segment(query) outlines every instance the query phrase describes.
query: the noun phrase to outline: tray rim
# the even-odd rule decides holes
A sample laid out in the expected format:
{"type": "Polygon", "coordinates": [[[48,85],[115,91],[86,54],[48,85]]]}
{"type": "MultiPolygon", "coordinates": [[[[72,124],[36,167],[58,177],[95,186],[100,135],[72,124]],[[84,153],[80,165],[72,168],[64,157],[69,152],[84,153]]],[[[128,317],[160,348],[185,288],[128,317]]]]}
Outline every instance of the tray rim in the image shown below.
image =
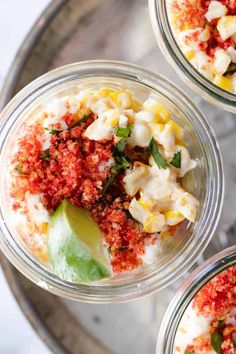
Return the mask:
{"type": "Polygon", "coordinates": [[[59,343],[52,333],[47,328],[36,312],[22,289],[14,267],[5,257],[1,252],[0,257],[0,264],[9,287],[20,309],[27,320],[35,332],[40,338],[52,353],[61,354],[68,354],[59,343]]]}
{"type": "Polygon", "coordinates": [[[0,104],[0,112],[10,100],[15,86],[15,82],[18,80],[19,76],[32,49],[44,32],[47,26],[58,13],[70,0],[51,0],[49,4],[43,11],[31,27],[20,45],[19,49],[17,51],[8,71],[5,77],[3,85],[1,89],[0,104]]]}

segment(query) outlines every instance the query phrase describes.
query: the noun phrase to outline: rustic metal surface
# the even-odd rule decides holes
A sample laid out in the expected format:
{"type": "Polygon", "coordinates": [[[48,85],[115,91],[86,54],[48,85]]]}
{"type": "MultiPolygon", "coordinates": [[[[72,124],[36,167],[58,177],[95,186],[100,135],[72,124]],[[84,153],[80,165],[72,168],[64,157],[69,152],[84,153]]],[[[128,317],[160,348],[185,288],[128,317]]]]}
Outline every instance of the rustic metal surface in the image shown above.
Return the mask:
{"type": "MultiPolygon", "coordinates": [[[[76,61],[91,59],[113,59],[130,61],[163,73],[181,86],[186,89],[166,62],[158,49],[149,18],[147,1],[137,0],[55,0],[38,21],[20,49],[5,83],[0,102],[2,108],[12,96],[16,92],[30,81],[50,68],[76,61]]],[[[27,317],[37,332],[49,346],[54,353],[85,354],[109,354],[113,352],[121,354],[154,354],[158,328],[164,311],[174,292],[179,282],[153,296],[128,304],[104,305],[94,305],[82,304],[60,299],[37,287],[17,272],[3,257],[1,260],[8,282],[19,304],[27,317]]],[[[236,196],[236,164],[233,152],[236,146],[236,119],[232,115],[214,107],[205,102],[191,92],[189,93],[198,106],[204,112],[215,131],[219,139],[224,161],[226,178],[226,194],[224,210],[221,220],[221,228],[233,222],[235,218],[236,196]]],[[[221,231],[215,238],[199,262],[235,241],[232,235],[228,237],[221,231]]]]}

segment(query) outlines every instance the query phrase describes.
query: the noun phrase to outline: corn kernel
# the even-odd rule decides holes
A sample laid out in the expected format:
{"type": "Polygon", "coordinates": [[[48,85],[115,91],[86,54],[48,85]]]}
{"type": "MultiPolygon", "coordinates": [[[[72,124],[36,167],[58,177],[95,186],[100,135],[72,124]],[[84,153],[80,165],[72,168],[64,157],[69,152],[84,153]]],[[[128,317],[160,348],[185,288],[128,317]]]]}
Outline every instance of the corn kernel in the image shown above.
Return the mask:
{"type": "Polygon", "coordinates": [[[171,114],[162,104],[151,98],[144,102],[144,109],[151,111],[154,114],[155,118],[155,123],[165,123],[169,121],[171,114]]]}
{"type": "Polygon", "coordinates": [[[188,24],[185,24],[181,26],[181,31],[186,30],[191,30],[192,28],[192,26],[188,24]]]}
{"type": "Polygon", "coordinates": [[[149,233],[160,232],[165,224],[165,216],[159,213],[149,213],[145,219],[143,225],[145,231],[149,233]]]}
{"type": "Polygon", "coordinates": [[[186,58],[190,61],[194,58],[196,54],[195,51],[192,50],[185,53],[186,58]]]}
{"type": "Polygon", "coordinates": [[[147,217],[146,218],[143,225],[144,226],[144,230],[147,232],[151,233],[154,232],[153,229],[153,225],[155,221],[155,215],[153,214],[151,214],[147,217]]]}
{"type": "Polygon", "coordinates": [[[180,212],[176,211],[172,210],[174,211],[168,211],[164,213],[167,225],[171,225],[172,226],[176,225],[185,219],[184,218],[184,217],[180,212]]]}
{"type": "Polygon", "coordinates": [[[236,16],[223,16],[218,20],[217,27],[217,28],[219,32],[222,39],[223,40],[225,40],[235,34],[236,30],[236,16]]]}
{"type": "Polygon", "coordinates": [[[180,332],[185,333],[187,333],[187,331],[184,327],[180,327],[179,331],[180,329],[180,332]]]}
{"type": "Polygon", "coordinates": [[[113,128],[117,126],[119,122],[119,118],[117,117],[109,117],[107,120],[107,124],[113,128]]]}
{"type": "Polygon", "coordinates": [[[175,122],[171,120],[170,120],[168,124],[172,129],[176,138],[176,139],[181,140],[182,140],[183,136],[183,129],[175,122]]]}
{"type": "Polygon", "coordinates": [[[141,192],[140,194],[141,196],[139,200],[138,201],[139,206],[146,210],[150,210],[151,208],[155,206],[156,202],[155,200],[149,197],[148,197],[141,192]]]}
{"type": "Polygon", "coordinates": [[[166,231],[162,233],[161,236],[162,239],[165,239],[171,236],[170,232],[168,231],[166,231]]]}
{"type": "Polygon", "coordinates": [[[46,234],[48,230],[48,224],[49,223],[45,222],[41,224],[41,229],[42,233],[45,233],[46,234]]]}
{"type": "Polygon", "coordinates": [[[105,98],[109,96],[111,94],[115,92],[115,90],[110,88],[104,87],[102,88],[101,88],[97,91],[97,95],[101,97],[101,98],[105,98]]]}
{"type": "Polygon", "coordinates": [[[117,126],[119,122],[120,117],[118,109],[110,109],[103,113],[104,119],[104,120],[109,126],[113,128],[117,126]]]}
{"type": "Polygon", "coordinates": [[[136,99],[132,99],[132,109],[136,112],[138,112],[140,109],[141,111],[142,103],[136,99]]]}
{"type": "Polygon", "coordinates": [[[116,105],[117,107],[121,107],[125,109],[129,109],[132,108],[132,96],[130,92],[125,90],[121,90],[114,92],[108,95],[116,105]]]}
{"type": "Polygon", "coordinates": [[[150,207],[149,203],[145,201],[140,198],[138,201],[138,203],[140,206],[141,207],[146,210],[149,210],[150,208],[150,207]]]}
{"type": "Polygon", "coordinates": [[[46,263],[47,261],[48,263],[49,258],[48,253],[42,250],[43,251],[38,251],[38,256],[41,260],[42,261],[46,263]]]}
{"type": "Polygon", "coordinates": [[[175,25],[177,22],[179,18],[179,14],[177,14],[170,12],[169,16],[169,20],[171,24],[175,25]]]}
{"type": "Polygon", "coordinates": [[[230,77],[226,77],[222,76],[220,77],[216,77],[213,82],[218,86],[223,89],[227,91],[233,92],[233,86],[232,81],[230,77]]]}

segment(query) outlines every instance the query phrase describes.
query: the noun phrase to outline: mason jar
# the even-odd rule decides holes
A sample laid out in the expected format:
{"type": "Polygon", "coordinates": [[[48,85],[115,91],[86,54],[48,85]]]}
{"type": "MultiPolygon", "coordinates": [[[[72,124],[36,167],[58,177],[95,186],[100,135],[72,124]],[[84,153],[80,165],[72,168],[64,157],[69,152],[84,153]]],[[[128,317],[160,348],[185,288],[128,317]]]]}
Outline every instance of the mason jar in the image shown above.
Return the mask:
{"type": "Polygon", "coordinates": [[[236,114],[236,95],[221,88],[216,85],[201,74],[190,62],[185,56],[174,37],[168,17],[167,0],[149,0],[149,7],[152,24],[157,41],[157,42],[163,54],[168,61],[182,80],[200,96],[209,102],[221,108],[236,114]]]}
{"type": "Polygon", "coordinates": [[[179,288],[168,307],[163,318],[160,329],[157,342],[156,354],[170,354],[175,353],[174,346],[175,348],[175,340],[177,331],[181,320],[186,310],[193,299],[200,289],[206,285],[209,281],[222,272],[236,265],[236,246],[232,246],[218,253],[205,262],[200,266],[188,277],[180,288],[179,288]]]}
{"type": "Polygon", "coordinates": [[[88,302],[116,302],[132,300],[161,289],[177,279],[191,266],[202,253],[213,236],[221,213],[224,190],[224,183],[221,158],[218,145],[213,132],[202,114],[185,94],[172,83],[162,76],[158,74],[128,63],[111,61],[87,61],[64,66],[49,72],[35,80],[23,89],[13,98],[0,115],[0,214],[0,246],[3,252],[13,265],[27,277],[38,285],[55,294],[66,298],[88,302]],[[184,129],[184,138],[192,158],[198,161],[197,167],[192,171],[184,182],[188,190],[193,193],[200,203],[196,223],[186,223],[169,242],[165,252],[159,255],[151,265],[144,265],[134,270],[115,275],[110,279],[99,282],[86,284],[75,284],[64,281],[55,275],[48,265],[43,264],[30,252],[22,241],[14,228],[14,223],[9,217],[10,204],[7,195],[7,164],[10,160],[13,146],[19,130],[24,123],[29,113],[33,111],[43,102],[58,94],[72,89],[76,85],[85,88],[96,88],[103,86],[119,89],[124,87],[133,91],[138,99],[143,100],[150,95],[162,102],[171,112],[174,120],[184,129]]]}

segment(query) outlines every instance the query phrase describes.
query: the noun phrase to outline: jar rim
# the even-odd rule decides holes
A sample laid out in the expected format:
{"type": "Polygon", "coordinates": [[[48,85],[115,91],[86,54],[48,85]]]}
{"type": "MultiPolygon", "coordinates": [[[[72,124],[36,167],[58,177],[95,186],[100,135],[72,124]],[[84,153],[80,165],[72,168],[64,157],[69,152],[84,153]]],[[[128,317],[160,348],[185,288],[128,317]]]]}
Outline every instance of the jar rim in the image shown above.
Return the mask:
{"type": "Polygon", "coordinates": [[[191,273],[177,291],[170,303],[164,315],[161,325],[157,341],[157,345],[156,354],[162,353],[163,354],[167,354],[174,353],[174,346],[176,333],[180,322],[185,311],[190,303],[201,288],[206,285],[209,281],[222,272],[231,267],[236,265],[236,246],[232,246],[216,254],[195,269],[193,273],[191,273]]]}
{"type": "Polygon", "coordinates": [[[193,90],[203,98],[214,105],[233,113],[236,113],[236,95],[221,88],[216,85],[201,74],[190,62],[185,56],[175,39],[168,19],[168,15],[166,5],[166,0],[149,0],[149,10],[153,29],[159,46],[163,54],[181,79],[187,84],[192,84],[193,90]]]}
{"type": "Polygon", "coordinates": [[[67,65],[51,71],[39,77],[24,88],[13,98],[0,115],[0,156],[2,153],[2,149],[12,123],[17,115],[17,109],[24,111],[25,107],[38,95],[40,96],[51,88],[64,82],[70,82],[75,78],[80,79],[86,77],[109,77],[123,78],[151,88],[157,92],[161,87],[167,98],[171,98],[177,107],[181,107],[183,111],[189,110],[204,134],[204,138],[210,150],[211,161],[214,172],[213,176],[214,184],[209,192],[212,196],[211,204],[212,208],[209,213],[213,217],[210,220],[205,216],[201,238],[192,250],[190,246],[183,248],[183,261],[177,266],[178,256],[169,263],[178,268],[174,273],[169,264],[163,268],[163,273],[154,271],[141,279],[124,284],[117,284],[110,286],[94,286],[82,284],[77,285],[63,281],[39,265],[36,261],[29,258],[18,245],[12,245],[5,239],[4,235],[11,236],[3,217],[2,209],[0,209],[0,246],[7,257],[25,276],[40,286],[57,295],[76,300],[88,302],[118,302],[132,300],[161,289],[180,277],[196,260],[204,250],[212,237],[220,217],[223,202],[224,184],[222,162],[219,148],[212,131],[205,119],[192,102],[179,89],[163,76],[129,63],[114,61],[101,60],[81,62],[67,65]]]}

